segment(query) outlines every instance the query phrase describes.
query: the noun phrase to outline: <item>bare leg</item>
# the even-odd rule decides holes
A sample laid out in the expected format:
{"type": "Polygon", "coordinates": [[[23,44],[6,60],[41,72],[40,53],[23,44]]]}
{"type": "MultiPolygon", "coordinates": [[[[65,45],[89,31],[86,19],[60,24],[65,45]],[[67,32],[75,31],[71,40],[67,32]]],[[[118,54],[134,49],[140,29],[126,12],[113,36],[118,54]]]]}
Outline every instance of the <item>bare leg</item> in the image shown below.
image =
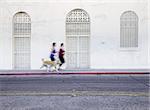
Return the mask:
{"type": "Polygon", "coordinates": [[[47,67],[47,65],[44,65],[44,64],[39,68],[42,69],[44,67],[48,68],[47,67]]]}
{"type": "Polygon", "coordinates": [[[39,68],[42,69],[44,66],[43,65],[39,68]]]}

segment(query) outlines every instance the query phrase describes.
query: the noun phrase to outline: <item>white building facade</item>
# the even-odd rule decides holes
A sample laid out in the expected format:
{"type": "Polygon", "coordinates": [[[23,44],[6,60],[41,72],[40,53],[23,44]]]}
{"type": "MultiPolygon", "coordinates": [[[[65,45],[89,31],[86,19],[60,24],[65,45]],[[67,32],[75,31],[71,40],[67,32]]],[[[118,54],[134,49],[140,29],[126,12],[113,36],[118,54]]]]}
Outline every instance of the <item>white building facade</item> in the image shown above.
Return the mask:
{"type": "Polygon", "coordinates": [[[64,66],[68,69],[148,69],[150,64],[149,57],[150,53],[149,48],[150,38],[150,33],[149,29],[150,25],[150,6],[147,0],[91,0],[59,0],[25,0],[27,1],[19,0],[0,0],[0,70],[30,70],[39,69],[41,65],[41,58],[48,58],[50,53],[50,49],[53,42],[57,42],[57,48],[59,49],[60,42],[65,44],[66,55],[65,53],[66,65],[64,66]]]}

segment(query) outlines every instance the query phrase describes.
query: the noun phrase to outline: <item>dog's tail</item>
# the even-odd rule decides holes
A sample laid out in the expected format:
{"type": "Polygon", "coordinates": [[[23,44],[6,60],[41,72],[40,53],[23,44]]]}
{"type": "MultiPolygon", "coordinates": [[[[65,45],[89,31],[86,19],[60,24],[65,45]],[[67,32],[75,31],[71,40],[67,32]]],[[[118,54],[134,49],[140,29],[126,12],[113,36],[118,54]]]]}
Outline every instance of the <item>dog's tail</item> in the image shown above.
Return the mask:
{"type": "Polygon", "coordinates": [[[44,61],[44,58],[40,59],[43,61],[44,61]]]}

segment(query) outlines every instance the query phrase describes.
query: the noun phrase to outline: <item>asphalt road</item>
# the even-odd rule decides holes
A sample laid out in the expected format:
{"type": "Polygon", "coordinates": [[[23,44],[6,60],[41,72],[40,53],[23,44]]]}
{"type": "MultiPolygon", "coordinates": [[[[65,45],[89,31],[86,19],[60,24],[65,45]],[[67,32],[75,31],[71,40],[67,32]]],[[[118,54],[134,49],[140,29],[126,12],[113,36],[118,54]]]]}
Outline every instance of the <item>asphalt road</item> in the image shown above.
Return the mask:
{"type": "Polygon", "coordinates": [[[0,99],[0,110],[149,110],[150,106],[150,102],[149,102],[147,97],[140,97],[122,96],[81,96],[77,97],[65,96],[1,96],[0,99]]]}
{"type": "Polygon", "coordinates": [[[47,76],[36,76],[32,77],[28,76],[20,77],[0,77],[0,91],[11,91],[11,92],[16,91],[29,92],[27,91],[44,92],[65,91],[116,91],[135,92],[143,92],[148,93],[149,91],[150,84],[149,81],[149,75],[51,75],[47,76]]]}
{"type": "Polygon", "coordinates": [[[49,75],[47,76],[18,76],[0,77],[0,110],[149,110],[150,106],[149,95],[149,86],[150,88],[149,79],[149,75],[49,75]]]}

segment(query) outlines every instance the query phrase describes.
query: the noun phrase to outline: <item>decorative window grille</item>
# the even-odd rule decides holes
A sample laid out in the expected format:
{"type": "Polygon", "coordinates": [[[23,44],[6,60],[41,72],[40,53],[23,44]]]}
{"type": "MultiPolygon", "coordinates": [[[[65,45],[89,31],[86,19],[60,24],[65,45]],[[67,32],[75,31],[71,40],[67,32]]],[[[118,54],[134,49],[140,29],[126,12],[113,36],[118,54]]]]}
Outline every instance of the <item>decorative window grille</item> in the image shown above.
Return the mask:
{"type": "Polygon", "coordinates": [[[75,9],[71,11],[70,11],[67,16],[66,19],[66,29],[67,47],[67,67],[70,68],[85,68],[89,68],[90,64],[90,55],[89,48],[90,42],[89,44],[90,36],[90,18],[87,12],[82,9],[75,9]]]}
{"type": "Polygon", "coordinates": [[[121,15],[120,22],[120,47],[123,48],[134,48],[138,47],[138,17],[135,12],[131,11],[127,11],[125,12],[121,15]]]}
{"type": "Polygon", "coordinates": [[[30,69],[30,47],[31,43],[30,45],[31,39],[31,20],[28,14],[24,12],[19,12],[15,14],[13,20],[13,30],[14,46],[13,52],[14,56],[14,65],[13,63],[14,69],[24,70],[29,69],[30,69]]]}

